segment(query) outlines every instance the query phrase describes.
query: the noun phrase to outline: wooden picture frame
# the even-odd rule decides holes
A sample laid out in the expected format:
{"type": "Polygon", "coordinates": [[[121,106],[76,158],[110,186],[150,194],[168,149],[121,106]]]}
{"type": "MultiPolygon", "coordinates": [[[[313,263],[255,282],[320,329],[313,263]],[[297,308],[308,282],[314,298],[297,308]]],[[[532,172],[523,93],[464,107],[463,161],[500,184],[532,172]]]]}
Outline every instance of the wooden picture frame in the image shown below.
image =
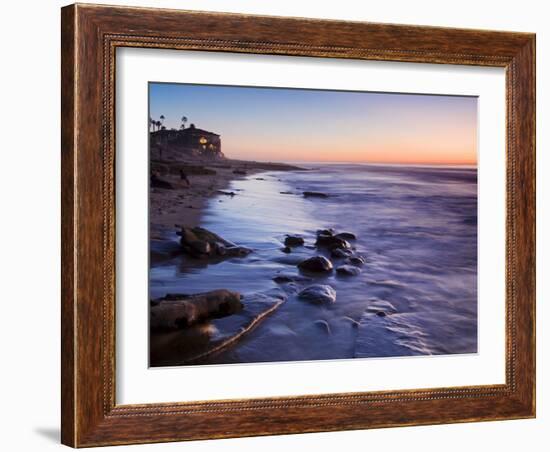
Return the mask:
{"type": "Polygon", "coordinates": [[[528,418],[535,417],[535,38],[534,34],[289,18],[75,4],[62,8],[62,413],[62,443],[75,447],[188,440],[460,422],[528,418]],[[134,405],[115,404],[115,132],[115,50],[119,47],[137,47],[319,57],[503,67],[506,71],[506,384],[498,385],[317,395],[311,396],[134,405]]]}

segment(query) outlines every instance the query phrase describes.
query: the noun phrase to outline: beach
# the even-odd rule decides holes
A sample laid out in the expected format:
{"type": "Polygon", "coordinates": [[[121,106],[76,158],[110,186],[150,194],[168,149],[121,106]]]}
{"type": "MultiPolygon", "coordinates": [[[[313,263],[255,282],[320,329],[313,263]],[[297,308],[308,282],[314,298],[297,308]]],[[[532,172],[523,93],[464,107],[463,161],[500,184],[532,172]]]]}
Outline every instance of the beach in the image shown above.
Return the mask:
{"type": "Polygon", "coordinates": [[[152,229],[165,227],[169,228],[185,219],[186,224],[190,226],[197,226],[206,201],[228,187],[231,181],[241,179],[268,170],[294,170],[301,169],[297,166],[278,163],[245,161],[226,159],[222,161],[194,161],[174,163],[170,162],[155,163],[153,169],[163,168],[160,172],[162,179],[173,185],[175,190],[151,188],[150,193],[150,218],[152,229]],[[191,183],[187,184],[182,181],[178,171],[181,167],[185,168],[186,179],[191,183]],[[170,170],[171,166],[176,168],[170,170]]]}
{"type": "MultiPolygon", "coordinates": [[[[173,189],[151,187],[149,193],[149,218],[150,238],[151,242],[160,242],[160,249],[164,241],[175,232],[175,225],[184,224],[190,227],[199,226],[202,213],[208,200],[217,195],[224,194],[232,181],[246,178],[268,170],[301,170],[299,166],[278,163],[245,161],[225,159],[218,161],[204,161],[152,162],[151,169],[157,174],[161,181],[169,183],[173,189]],[[184,172],[187,182],[181,178],[180,169],[184,172]]],[[[163,256],[153,252],[151,257],[153,261],[163,256]]],[[[232,197],[229,190],[225,196],[232,197]]]]}
{"type": "Polygon", "coordinates": [[[184,174],[190,183],[183,182],[178,170],[159,175],[173,188],[152,188],[150,197],[151,247],[150,292],[152,317],[162,320],[150,333],[151,365],[214,364],[473,353],[477,351],[477,175],[475,168],[312,164],[296,166],[283,164],[234,161],[220,161],[202,165],[216,174],[184,174]],[[162,322],[173,307],[185,311],[183,327],[174,328],[162,322]],[[208,241],[221,249],[209,257],[193,255],[194,243],[208,241]],[[328,261],[330,269],[319,272],[302,264],[313,258],[328,261]]]}

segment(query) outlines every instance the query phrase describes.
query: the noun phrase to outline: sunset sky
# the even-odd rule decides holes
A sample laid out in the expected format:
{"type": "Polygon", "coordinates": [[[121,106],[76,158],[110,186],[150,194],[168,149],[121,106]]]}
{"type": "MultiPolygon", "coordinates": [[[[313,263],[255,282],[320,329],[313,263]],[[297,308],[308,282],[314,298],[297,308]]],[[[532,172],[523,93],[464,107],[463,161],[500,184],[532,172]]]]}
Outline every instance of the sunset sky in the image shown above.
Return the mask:
{"type": "Polygon", "coordinates": [[[475,164],[477,160],[477,97],[469,97],[293,89],[150,83],[150,116],[155,119],[165,115],[164,126],[179,129],[182,115],[188,118],[187,128],[192,122],[199,128],[221,134],[222,150],[228,158],[270,161],[455,164],[475,164]]]}

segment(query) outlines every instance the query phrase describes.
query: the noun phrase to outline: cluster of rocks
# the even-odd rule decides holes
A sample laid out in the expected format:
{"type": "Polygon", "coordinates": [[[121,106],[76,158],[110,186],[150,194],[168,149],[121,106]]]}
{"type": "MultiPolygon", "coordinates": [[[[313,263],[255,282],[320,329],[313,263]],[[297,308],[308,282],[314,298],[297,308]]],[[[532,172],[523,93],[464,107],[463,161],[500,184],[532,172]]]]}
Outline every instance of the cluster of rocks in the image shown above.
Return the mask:
{"type": "Polygon", "coordinates": [[[204,259],[215,258],[219,259],[237,257],[244,257],[253,251],[251,249],[237,245],[224,239],[218,235],[204,228],[198,227],[191,228],[184,226],[177,226],[181,229],[177,233],[180,237],[180,243],[182,251],[186,254],[197,259],[204,259]]]}
{"type": "MultiPolygon", "coordinates": [[[[328,305],[335,303],[337,294],[334,288],[327,284],[312,283],[313,278],[334,273],[343,276],[357,276],[361,271],[361,267],[365,262],[363,258],[355,253],[355,249],[350,242],[356,241],[356,236],[349,232],[337,232],[332,229],[317,230],[314,245],[307,246],[317,250],[318,254],[298,262],[299,274],[284,273],[276,275],[273,279],[277,284],[284,284],[286,293],[291,288],[299,300],[319,305],[328,305]]],[[[161,332],[179,330],[201,323],[243,312],[243,298],[239,293],[223,289],[191,295],[181,294],[169,294],[164,297],[151,301],[151,330],[161,332]]],[[[235,244],[204,228],[175,225],[179,228],[180,244],[181,249],[186,255],[199,259],[221,259],[233,257],[244,257],[253,250],[235,244]]],[[[303,237],[296,235],[286,235],[284,242],[286,252],[292,252],[293,248],[306,246],[306,241],[303,237]]]]}
{"type": "MultiPolygon", "coordinates": [[[[361,272],[361,267],[365,264],[365,260],[359,255],[355,254],[355,249],[350,242],[356,240],[355,234],[348,232],[337,233],[334,229],[323,229],[317,231],[314,247],[321,253],[303,260],[297,264],[298,269],[303,273],[310,276],[321,275],[328,275],[334,272],[341,276],[358,276],[361,272]]],[[[298,292],[298,298],[316,304],[330,304],[336,301],[336,292],[330,285],[320,284],[313,284],[298,292]]],[[[291,253],[293,248],[304,246],[306,241],[303,237],[295,235],[287,235],[284,240],[285,247],[281,250],[286,253],[291,253]]],[[[272,279],[276,282],[282,284],[289,283],[294,285],[297,281],[297,277],[290,275],[278,275],[272,279]]]]}
{"type": "MultiPolygon", "coordinates": [[[[366,262],[360,255],[356,255],[350,241],[356,241],[355,234],[348,232],[343,232],[337,233],[332,229],[323,229],[317,231],[315,245],[318,250],[325,251],[332,259],[344,261],[340,265],[336,267],[336,273],[343,275],[354,276],[358,275],[361,271],[360,267],[366,262]]],[[[297,265],[302,271],[316,273],[331,273],[334,269],[334,264],[326,257],[322,255],[317,255],[304,260],[297,265]]],[[[285,245],[284,252],[291,252],[293,247],[302,246],[305,244],[305,240],[299,236],[287,235],[284,242],[285,245]]]]}

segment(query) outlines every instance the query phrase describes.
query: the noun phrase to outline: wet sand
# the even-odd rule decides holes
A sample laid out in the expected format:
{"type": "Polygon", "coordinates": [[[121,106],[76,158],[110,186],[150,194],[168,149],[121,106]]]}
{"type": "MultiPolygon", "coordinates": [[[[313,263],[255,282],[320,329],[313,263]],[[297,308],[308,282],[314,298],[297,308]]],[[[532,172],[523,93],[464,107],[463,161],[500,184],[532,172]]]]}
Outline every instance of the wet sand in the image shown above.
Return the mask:
{"type": "Polygon", "coordinates": [[[226,190],[232,180],[242,179],[265,171],[276,170],[284,171],[289,170],[299,170],[303,168],[282,163],[260,162],[232,160],[227,159],[218,161],[162,162],[152,162],[152,168],[158,173],[160,178],[172,185],[174,189],[156,188],[150,188],[150,240],[164,240],[168,231],[174,231],[174,225],[181,224],[191,227],[199,225],[202,211],[208,199],[214,195],[226,190]],[[189,184],[182,180],[179,172],[182,167],[189,184]]]}

